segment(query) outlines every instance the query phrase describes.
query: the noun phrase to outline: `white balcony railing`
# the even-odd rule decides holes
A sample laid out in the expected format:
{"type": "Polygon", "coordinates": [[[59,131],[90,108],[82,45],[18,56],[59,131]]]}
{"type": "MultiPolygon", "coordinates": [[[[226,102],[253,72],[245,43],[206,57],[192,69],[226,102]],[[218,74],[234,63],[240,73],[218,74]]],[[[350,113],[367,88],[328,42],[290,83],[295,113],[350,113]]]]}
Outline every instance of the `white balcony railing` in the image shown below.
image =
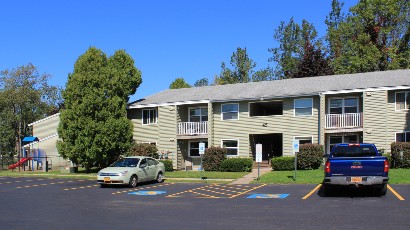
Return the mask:
{"type": "Polygon", "coordinates": [[[178,125],[178,135],[194,135],[207,134],[207,126],[208,126],[207,122],[179,122],[178,125]]]}
{"type": "Polygon", "coordinates": [[[344,114],[326,114],[325,128],[331,129],[340,128],[349,128],[362,127],[363,125],[363,120],[362,113],[348,113],[344,114]]]}

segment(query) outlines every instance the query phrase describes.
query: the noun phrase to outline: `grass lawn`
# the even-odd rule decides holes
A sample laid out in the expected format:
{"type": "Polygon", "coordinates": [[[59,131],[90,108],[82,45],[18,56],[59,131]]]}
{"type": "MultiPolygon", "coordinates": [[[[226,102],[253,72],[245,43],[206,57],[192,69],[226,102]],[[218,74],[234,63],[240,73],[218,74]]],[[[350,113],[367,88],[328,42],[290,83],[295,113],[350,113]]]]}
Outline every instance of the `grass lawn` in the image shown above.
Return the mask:
{"type": "MultiPolygon", "coordinates": [[[[318,184],[322,182],[324,174],[322,168],[317,170],[298,170],[296,173],[296,181],[293,180],[294,171],[273,171],[269,173],[265,174],[261,176],[259,181],[254,181],[253,183],[281,184],[318,184]]],[[[410,169],[390,169],[389,174],[389,184],[410,184],[410,169]]]]}
{"type": "MultiPolygon", "coordinates": [[[[237,179],[242,177],[249,173],[250,172],[221,172],[207,171],[203,171],[202,174],[203,177],[207,177],[209,179],[237,179]]],[[[199,171],[174,171],[172,172],[166,172],[165,174],[166,178],[201,178],[201,172],[199,171]]]]}

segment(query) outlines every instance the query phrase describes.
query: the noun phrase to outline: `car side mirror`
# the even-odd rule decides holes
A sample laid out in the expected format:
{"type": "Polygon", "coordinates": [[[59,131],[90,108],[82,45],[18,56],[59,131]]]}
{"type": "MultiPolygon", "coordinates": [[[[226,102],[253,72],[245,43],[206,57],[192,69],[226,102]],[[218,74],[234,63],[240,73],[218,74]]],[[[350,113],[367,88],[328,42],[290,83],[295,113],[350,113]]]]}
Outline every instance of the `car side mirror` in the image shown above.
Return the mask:
{"type": "Polygon", "coordinates": [[[144,168],[148,165],[146,164],[142,164],[141,163],[140,168],[144,168]]]}

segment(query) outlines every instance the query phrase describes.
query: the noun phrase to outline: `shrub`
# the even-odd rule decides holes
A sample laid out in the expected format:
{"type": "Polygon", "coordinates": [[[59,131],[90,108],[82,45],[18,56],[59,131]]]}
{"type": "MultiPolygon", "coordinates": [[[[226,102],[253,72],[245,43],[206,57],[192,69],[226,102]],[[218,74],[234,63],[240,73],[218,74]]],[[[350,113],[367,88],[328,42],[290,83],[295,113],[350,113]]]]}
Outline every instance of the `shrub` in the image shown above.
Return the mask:
{"type": "Polygon", "coordinates": [[[226,159],[226,150],[225,148],[215,147],[213,146],[207,149],[206,148],[203,158],[203,169],[206,171],[218,171],[220,168],[221,162],[226,159]]]}
{"type": "Polygon", "coordinates": [[[393,142],[391,145],[391,160],[390,165],[391,163],[392,168],[410,168],[410,142],[393,142]],[[400,153],[400,152],[402,152],[403,158],[400,153]]]}
{"type": "Polygon", "coordinates": [[[158,160],[163,163],[165,167],[165,171],[171,171],[175,170],[173,168],[173,164],[171,160],[158,160]]]}
{"type": "Polygon", "coordinates": [[[221,162],[220,169],[220,171],[225,172],[248,172],[252,171],[253,165],[253,159],[249,158],[229,158],[221,162]]]}
{"type": "Polygon", "coordinates": [[[128,156],[147,156],[152,157],[158,159],[159,156],[157,147],[154,145],[147,143],[134,143],[134,144],[130,150],[128,156]]]}
{"type": "Polygon", "coordinates": [[[297,165],[298,169],[306,170],[313,169],[318,169],[321,165],[323,161],[323,159],[324,149],[322,145],[316,144],[301,144],[300,147],[299,152],[297,156],[297,165]]]}
{"type": "Polygon", "coordinates": [[[296,158],[288,156],[290,157],[276,157],[271,159],[272,170],[277,171],[287,171],[294,170],[294,163],[295,159],[296,158]]]}

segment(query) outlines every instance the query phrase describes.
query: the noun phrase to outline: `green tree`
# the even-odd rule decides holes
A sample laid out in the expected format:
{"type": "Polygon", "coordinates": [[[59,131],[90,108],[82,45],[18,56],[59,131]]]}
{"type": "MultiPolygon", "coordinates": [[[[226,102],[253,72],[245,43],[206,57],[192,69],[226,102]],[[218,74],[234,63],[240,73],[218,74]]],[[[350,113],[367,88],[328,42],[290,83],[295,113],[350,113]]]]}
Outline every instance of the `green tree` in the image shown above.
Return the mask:
{"type": "Polygon", "coordinates": [[[252,82],[267,81],[275,80],[275,78],[273,76],[272,69],[268,67],[269,68],[261,69],[255,72],[252,76],[252,82]]]}
{"type": "Polygon", "coordinates": [[[336,0],[331,13],[328,17],[327,21],[329,34],[327,39],[334,56],[332,64],[336,73],[340,74],[375,71],[382,71],[392,69],[410,68],[410,13],[410,1],[406,0],[360,0],[356,5],[350,8],[350,13],[345,17],[331,17],[339,13],[341,4],[338,5],[336,0]]]}
{"type": "Polygon", "coordinates": [[[1,71],[0,78],[0,115],[2,119],[0,123],[0,146],[2,153],[14,154],[21,149],[21,139],[25,136],[32,135],[31,131],[27,125],[37,120],[50,115],[56,112],[62,104],[60,89],[55,86],[50,86],[47,82],[51,75],[46,74],[40,74],[35,66],[31,63],[11,70],[7,70],[1,71]]]}
{"type": "Polygon", "coordinates": [[[209,85],[208,79],[207,78],[203,78],[198,80],[194,83],[194,87],[198,87],[207,86],[209,85]]]}
{"type": "Polygon", "coordinates": [[[191,88],[191,86],[183,79],[185,78],[177,78],[170,84],[169,89],[173,89],[186,88],[191,88]]]}
{"type": "Polygon", "coordinates": [[[123,50],[116,51],[113,56],[109,57],[99,49],[92,47],[79,57],[74,65],[74,71],[69,75],[67,84],[63,94],[65,101],[65,108],[61,110],[58,131],[61,141],[58,141],[57,146],[60,155],[73,161],[73,163],[83,165],[87,171],[93,166],[104,167],[111,163],[121,155],[125,155],[129,150],[133,143],[132,132],[133,127],[131,121],[127,119],[126,112],[126,106],[130,95],[134,93],[142,81],[140,72],[134,65],[133,59],[123,50]]]}
{"type": "Polygon", "coordinates": [[[274,73],[275,78],[280,79],[297,77],[299,63],[303,60],[308,46],[313,46],[313,50],[322,50],[323,48],[321,40],[317,38],[317,32],[314,25],[303,19],[302,26],[295,22],[292,17],[287,24],[282,21],[277,29],[276,29],[273,38],[279,43],[279,47],[269,49],[273,56],[268,60],[277,64],[274,73]]]}
{"type": "Polygon", "coordinates": [[[224,62],[222,62],[221,67],[221,73],[219,77],[216,82],[218,84],[228,84],[243,83],[250,82],[252,78],[253,70],[256,66],[256,64],[253,60],[249,58],[246,48],[242,49],[243,48],[238,47],[236,52],[232,54],[230,63],[234,70],[227,68],[224,62]]]}

